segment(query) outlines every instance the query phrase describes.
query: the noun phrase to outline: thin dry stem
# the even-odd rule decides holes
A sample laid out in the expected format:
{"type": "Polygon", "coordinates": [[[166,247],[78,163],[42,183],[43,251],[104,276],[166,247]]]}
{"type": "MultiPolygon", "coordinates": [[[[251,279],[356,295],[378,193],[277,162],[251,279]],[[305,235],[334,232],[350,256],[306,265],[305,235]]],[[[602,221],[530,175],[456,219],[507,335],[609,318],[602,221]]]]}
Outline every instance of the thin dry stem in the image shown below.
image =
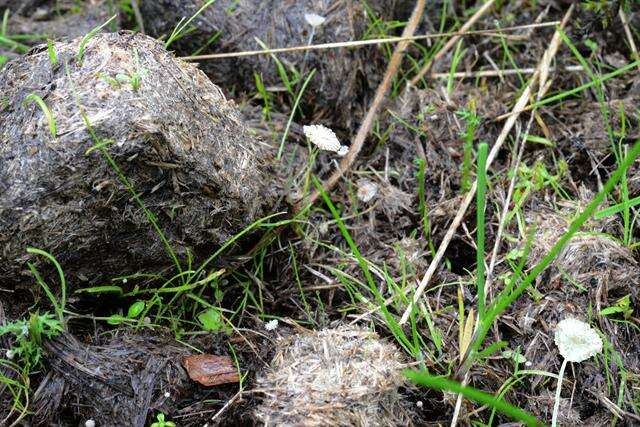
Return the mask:
{"type": "MultiPolygon", "coordinates": [[[[467,72],[445,73],[433,73],[428,77],[435,79],[446,79],[452,77],[456,79],[477,78],[494,77],[498,77],[514,75],[530,75],[536,72],[536,68],[524,68],[522,69],[487,70],[467,72]]],[[[561,71],[572,72],[581,72],[585,70],[582,66],[568,66],[560,69],[561,71]]],[[[552,67],[549,71],[554,72],[559,69],[552,67]]]]}
{"type": "Polygon", "coordinates": [[[301,45],[297,46],[268,49],[234,52],[189,56],[180,58],[186,61],[198,61],[253,56],[316,50],[362,47],[364,46],[406,42],[448,37],[457,37],[475,35],[482,35],[492,37],[506,37],[502,32],[548,27],[557,25],[559,21],[553,21],[549,22],[509,27],[504,28],[472,31],[462,31],[430,34],[416,35],[386,38],[326,43],[311,45],[301,45]]]}
{"type": "MultiPolygon", "coordinates": [[[[619,16],[623,26],[630,48],[632,52],[633,59],[637,61],[640,60],[640,56],[632,34],[630,28],[627,16],[621,6],[619,12],[619,16]]],[[[639,70],[640,69],[640,65],[638,65],[639,70]]]]}

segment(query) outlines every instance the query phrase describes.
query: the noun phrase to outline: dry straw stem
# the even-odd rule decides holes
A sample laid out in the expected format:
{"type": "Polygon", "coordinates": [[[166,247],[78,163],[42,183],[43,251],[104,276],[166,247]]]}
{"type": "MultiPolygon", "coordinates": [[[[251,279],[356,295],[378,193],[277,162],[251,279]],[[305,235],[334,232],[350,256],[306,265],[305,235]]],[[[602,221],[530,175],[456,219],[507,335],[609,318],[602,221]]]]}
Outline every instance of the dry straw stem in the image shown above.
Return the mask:
{"type": "MultiPolygon", "coordinates": [[[[416,291],[411,302],[405,311],[400,321],[401,326],[407,322],[415,304],[419,299],[430,281],[459,225],[460,225],[469,206],[474,197],[477,187],[477,179],[467,194],[451,224],[446,234],[416,291]]],[[[561,41],[560,31],[565,27],[570,17],[573,10],[573,4],[566,13],[560,25],[560,28],[555,32],[548,49],[543,55],[529,84],[525,89],[513,109],[514,112],[519,112],[528,102],[537,79],[543,84],[539,85],[543,88],[549,73],[550,64],[560,45],[561,41]]],[[[487,169],[490,167],[519,117],[519,113],[515,113],[509,117],[491,150],[487,159],[487,169]]]]}
{"type": "MultiPolygon", "coordinates": [[[[634,60],[640,60],[640,56],[632,34],[630,28],[627,16],[621,6],[619,12],[619,17],[621,21],[631,50],[633,55],[634,60]]],[[[640,65],[638,67],[640,70],[640,65]]]]}
{"type": "MultiPolygon", "coordinates": [[[[347,155],[342,160],[338,168],[323,185],[324,191],[328,192],[332,189],[347,170],[351,167],[363,145],[366,138],[371,129],[389,89],[402,61],[404,53],[409,45],[409,41],[402,41],[396,47],[391,59],[383,80],[378,87],[376,91],[375,97],[359,129],[347,155]]],[[[419,23],[424,11],[426,0],[417,0],[416,4],[409,21],[403,32],[403,37],[409,37],[413,35],[419,23]]],[[[300,211],[306,201],[311,205],[319,198],[320,192],[316,189],[311,195],[308,200],[302,200],[296,206],[296,211],[300,211]]]]}
{"type": "MultiPolygon", "coordinates": [[[[475,78],[498,77],[517,75],[530,75],[536,73],[536,68],[525,68],[521,69],[508,69],[502,70],[498,69],[494,70],[485,70],[468,72],[444,73],[433,73],[429,76],[434,79],[447,79],[451,77],[458,79],[475,78]]],[[[554,72],[558,70],[568,72],[581,72],[585,70],[582,66],[578,65],[579,66],[568,66],[557,69],[551,66],[550,71],[554,72]]]]}
{"type": "Polygon", "coordinates": [[[181,57],[180,59],[187,61],[200,61],[218,59],[234,58],[261,55],[270,55],[280,53],[287,53],[303,51],[361,47],[365,46],[406,42],[448,37],[456,37],[476,35],[481,35],[493,37],[506,37],[503,33],[505,32],[554,26],[558,25],[560,21],[551,21],[549,22],[539,23],[492,29],[472,31],[461,31],[430,34],[415,35],[385,38],[350,41],[326,43],[311,45],[304,45],[247,51],[200,55],[181,57]]]}
{"type": "Polygon", "coordinates": [[[451,38],[438,52],[431,60],[427,62],[414,78],[410,82],[411,85],[416,85],[430,70],[434,63],[435,63],[445,55],[458,41],[463,34],[468,33],[469,28],[471,28],[494,4],[494,0],[488,0],[461,28],[459,34],[451,38]]]}

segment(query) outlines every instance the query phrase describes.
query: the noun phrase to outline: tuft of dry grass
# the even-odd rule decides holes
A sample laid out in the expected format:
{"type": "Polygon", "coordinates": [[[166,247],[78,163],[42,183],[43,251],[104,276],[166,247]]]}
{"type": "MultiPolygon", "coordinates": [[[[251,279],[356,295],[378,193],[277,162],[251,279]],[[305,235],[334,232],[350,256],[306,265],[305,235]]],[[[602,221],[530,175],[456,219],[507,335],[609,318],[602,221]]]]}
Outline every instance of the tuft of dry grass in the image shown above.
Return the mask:
{"type": "Polygon", "coordinates": [[[409,414],[401,405],[402,397],[398,390],[403,385],[401,352],[393,345],[379,338],[376,333],[358,327],[343,326],[319,331],[307,331],[279,340],[270,367],[257,377],[257,387],[265,396],[256,410],[256,417],[267,425],[321,426],[405,425],[411,424],[409,414]]]}

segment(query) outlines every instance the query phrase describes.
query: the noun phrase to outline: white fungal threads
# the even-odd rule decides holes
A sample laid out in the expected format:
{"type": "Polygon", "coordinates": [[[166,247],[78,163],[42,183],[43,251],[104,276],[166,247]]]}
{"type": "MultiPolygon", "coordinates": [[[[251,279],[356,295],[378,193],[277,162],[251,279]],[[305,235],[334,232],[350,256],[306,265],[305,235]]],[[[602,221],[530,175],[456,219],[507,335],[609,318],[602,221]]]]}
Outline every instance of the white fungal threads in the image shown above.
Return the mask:
{"type": "Polygon", "coordinates": [[[316,145],[319,149],[334,152],[341,156],[345,155],[348,151],[348,147],[342,145],[333,131],[325,126],[319,125],[309,125],[303,127],[303,131],[312,144],[316,145]]]}
{"type": "Polygon", "coordinates": [[[602,351],[603,343],[600,337],[597,333],[589,324],[573,318],[568,318],[559,322],[556,328],[554,340],[559,349],[560,354],[564,357],[558,376],[558,383],[556,391],[552,420],[552,427],[556,427],[561,394],[561,386],[567,362],[574,362],[578,363],[586,360],[596,355],[602,351]]]}
{"type": "Polygon", "coordinates": [[[96,425],[95,421],[92,419],[88,419],[90,420],[86,420],[84,424],[85,426],[86,427],[95,427],[96,425]]]}
{"type": "Polygon", "coordinates": [[[12,350],[10,349],[6,351],[5,355],[8,360],[13,360],[15,356],[15,352],[12,350]]]}

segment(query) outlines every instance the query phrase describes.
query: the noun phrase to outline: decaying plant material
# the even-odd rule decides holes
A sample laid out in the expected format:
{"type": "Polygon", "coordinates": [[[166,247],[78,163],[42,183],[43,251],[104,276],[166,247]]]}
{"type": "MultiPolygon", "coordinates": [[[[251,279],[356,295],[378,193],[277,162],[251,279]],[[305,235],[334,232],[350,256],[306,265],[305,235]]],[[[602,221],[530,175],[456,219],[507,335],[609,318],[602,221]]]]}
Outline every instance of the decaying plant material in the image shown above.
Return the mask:
{"type": "MultiPolygon", "coordinates": [[[[237,52],[267,48],[307,45],[313,32],[313,44],[363,39],[371,22],[361,2],[346,0],[268,0],[218,0],[193,20],[194,31],[171,46],[183,55],[213,52],[237,52]],[[313,27],[305,15],[314,14],[327,18],[322,24],[313,27]]],[[[375,88],[380,77],[382,53],[377,47],[350,50],[345,49],[278,55],[278,59],[291,80],[296,71],[305,77],[310,70],[317,70],[305,93],[304,104],[320,116],[341,116],[343,124],[352,121],[349,112],[353,111],[358,99],[371,88],[375,88]]],[[[260,55],[242,58],[206,61],[200,65],[215,83],[229,89],[234,88],[245,93],[256,93],[255,74],[260,75],[266,87],[284,92],[286,86],[274,56],[260,55]]],[[[145,25],[149,33],[155,36],[170,35],[182,17],[192,17],[206,1],[202,0],[145,0],[141,7],[146,20],[145,25]]],[[[373,12],[391,19],[397,0],[377,0],[368,2],[373,12]]]]}
{"type": "Polygon", "coordinates": [[[71,335],[65,334],[45,344],[45,358],[50,370],[35,392],[33,406],[36,424],[47,425],[54,420],[61,408],[74,407],[80,419],[94,419],[99,426],[144,426],[149,415],[158,412],[168,413],[175,408],[175,404],[193,384],[181,365],[181,359],[188,354],[188,349],[168,337],[147,333],[134,334],[130,332],[115,334],[90,345],[81,342],[71,335]]]}
{"type": "Polygon", "coordinates": [[[270,158],[256,141],[247,134],[233,103],[226,100],[219,89],[193,66],[177,60],[156,41],[148,37],[124,33],[97,35],[82,47],[80,39],[54,44],[58,64],[53,64],[45,45],[0,70],[0,92],[3,96],[0,111],[0,274],[5,283],[17,280],[26,263],[26,247],[36,247],[52,252],[68,274],[75,274],[92,279],[136,272],[146,268],[167,265],[169,258],[161,241],[151,225],[149,216],[132,197],[132,190],[153,214],[174,250],[181,257],[188,251],[196,255],[209,255],[212,249],[268,212],[275,203],[277,179],[270,171],[270,158]],[[117,171],[118,167],[132,188],[127,189],[117,171]]]}
{"type": "Polygon", "coordinates": [[[333,425],[337,426],[396,425],[407,425],[410,421],[409,415],[401,403],[401,395],[397,389],[403,385],[401,353],[396,347],[380,339],[376,334],[364,329],[343,326],[338,328],[304,332],[279,341],[270,367],[257,377],[257,387],[264,395],[262,403],[256,410],[256,417],[267,425],[299,425],[310,426],[333,425]]]}

